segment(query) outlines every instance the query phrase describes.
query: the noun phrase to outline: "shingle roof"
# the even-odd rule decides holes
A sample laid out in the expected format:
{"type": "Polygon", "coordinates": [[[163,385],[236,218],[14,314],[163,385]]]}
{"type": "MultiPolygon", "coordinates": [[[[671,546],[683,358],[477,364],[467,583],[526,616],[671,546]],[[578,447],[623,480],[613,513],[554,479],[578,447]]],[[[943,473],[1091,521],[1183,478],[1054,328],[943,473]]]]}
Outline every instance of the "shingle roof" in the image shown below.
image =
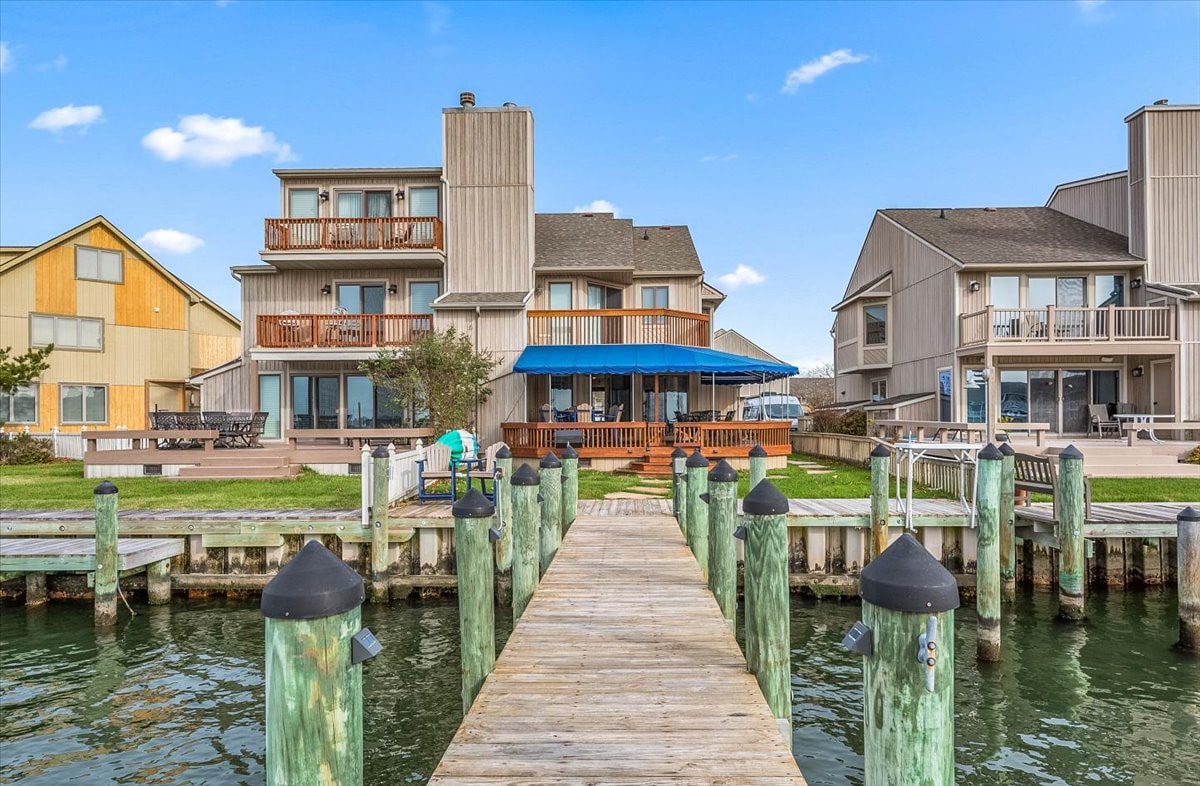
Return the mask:
{"type": "Polygon", "coordinates": [[[632,270],[636,272],[702,274],[703,269],[687,226],[634,226],[630,220],[616,218],[610,213],[574,213],[570,214],[536,214],[535,219],[536,269],[564,268],[632,270]]]}
{"type": "Polygon", "coordinates": [[[511,305],[519,307],[526,296],[526,292],[517,291],[515,292],[458,292],[448,293],[435,301],[434,307],[449,307],[498,306],[511,305]]]}
{"type": "Polygon", "coordinates": [[[881,213],[964,264],[1015,264],[1104,261],[1140,261],[1128,253],[1126,237],[1043,206],[1042,207],[945,209],[945,218],[939,218],[939,209],[884,209],[881,213]]]}
{"type": "Polygon", "coordinates": [[[688,227],[680,225],[672,226],[633,227],[634,240],[633,244],[635,269],[640,272],[677,272],[702,274],[703,270],[688,227]]]}

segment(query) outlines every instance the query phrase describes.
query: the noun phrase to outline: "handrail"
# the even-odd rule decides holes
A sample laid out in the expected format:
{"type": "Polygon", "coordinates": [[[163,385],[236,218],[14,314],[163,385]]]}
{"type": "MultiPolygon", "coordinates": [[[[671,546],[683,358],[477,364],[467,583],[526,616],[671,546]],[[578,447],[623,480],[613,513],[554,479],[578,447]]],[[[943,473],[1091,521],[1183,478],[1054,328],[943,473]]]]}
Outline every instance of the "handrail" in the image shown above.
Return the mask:
{"type": "Polygon", "coordinates": [[[444,249],[444,232],[442,220],[436,217],[394,217],[349,218],[335,217],[313,218],[266,218],[264,226],[264,248],[273,251],[306,250],[373,250],[444,249]]]}
{"type": "Polygon", "coordinates": [[[1127,306],[1016,308],[1001,308],[989,305],[983,310],[960,314],[960,344],[964,346],[987,343],[1040,342],[1117,342],[1135,340],[1176,340],[1176,320],[1173,306],[1127,306]]]}
{"type": "Polygon", "coordinates": [[[586,309],[534,310],[527,312],[528,340],[529,345],[586,345],[662,343],[696,347],[708,347],[710,343],[709,315],[664,308],[639,308],[635,309],[586,309]]]}
{"type": "Polygon", "coordinates": [[[433,316],[425,314],[259,314],[256,321],[256,345],[265,348],[368,347],[409,345],[433,330],[433,316]]]}

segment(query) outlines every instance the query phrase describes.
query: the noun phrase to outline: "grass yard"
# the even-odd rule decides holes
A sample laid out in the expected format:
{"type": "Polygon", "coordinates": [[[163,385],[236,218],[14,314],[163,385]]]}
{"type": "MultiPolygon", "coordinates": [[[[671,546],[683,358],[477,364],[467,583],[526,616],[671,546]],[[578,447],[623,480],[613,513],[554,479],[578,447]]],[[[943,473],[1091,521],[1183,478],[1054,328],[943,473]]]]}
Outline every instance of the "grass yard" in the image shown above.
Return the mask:
{"type": "Polygon", "coordinates": [[[1092,502],[1200,502],[1200,478],[1169,478],[1148,477],[1144,478],[1091,478],[1092,502]]]}

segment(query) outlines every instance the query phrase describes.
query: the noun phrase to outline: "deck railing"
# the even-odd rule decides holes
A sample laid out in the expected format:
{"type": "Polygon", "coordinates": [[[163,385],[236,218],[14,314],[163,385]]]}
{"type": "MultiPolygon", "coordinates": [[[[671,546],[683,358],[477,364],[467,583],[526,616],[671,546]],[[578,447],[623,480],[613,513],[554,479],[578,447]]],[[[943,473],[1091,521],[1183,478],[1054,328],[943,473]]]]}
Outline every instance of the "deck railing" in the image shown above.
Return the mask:
{"type": "Polygon", "coordinates": [[[1097,341],[1118,342],[1122,341],[1175,340],[1174,308],[1170,306],[1109,306],[1098,307],[1001,308],[989,306],[982,310],[960,315],[960,341],[963,346],[988,343],[1020,343],[1097,341]]]}
{"type": "Polygon", "coordinates": [[[408,345],[433,330],[432,315],[411,314],[276,314],[258,316],[256,323],[256,343],[258,347],[271,348],[368,347],[408,345]]]}
{"type": "Polygon", "coordinates": [[[528,344],[534,345],[666,344],[699,347],[709,347],[709,318],[704,314],[666,309],[587,309],[583,310],[541,310],[528,312],[528,344]]]}
{"type": "Polygon", "coordinates": [[[503,439],[515,456],[538,457],[550,450],[565,448],[568,443],[580,452],[581,456],[640,457],[646,448],[666,445],[666,424],[642,422],[528,422],[502,424],[503,439]]]}
{"type": "Polygon", "coordinates": [[[675,423],[675,444],[699,445],[702,451],[711,450],[725,450],[760,445],[770,453],[774,454],[773,448],[783,448],[785,453],[790,444],[790,421],[728,421],[675,423]]]}
{"type": "Polygon", "coordinates": [[[377,217],[373,218],[269,218],[265,220],[265,249],[273,251],[306,250],[375,250],[444,249],[442,220],[435,217],[377,217]]]}

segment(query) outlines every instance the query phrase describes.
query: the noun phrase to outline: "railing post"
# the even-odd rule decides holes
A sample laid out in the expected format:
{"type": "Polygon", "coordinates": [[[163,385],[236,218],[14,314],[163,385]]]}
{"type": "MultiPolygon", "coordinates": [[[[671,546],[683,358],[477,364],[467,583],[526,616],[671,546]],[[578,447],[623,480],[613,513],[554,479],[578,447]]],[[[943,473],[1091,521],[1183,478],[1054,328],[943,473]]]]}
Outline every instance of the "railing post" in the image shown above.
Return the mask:
{"type": "Polygon", "coordinates": [[[365,598],[362,578],[315,539],[306,544],[263,589],[260,610],[265,619],[266,780],[269,786],[317,783],[363,784],[362,661],[381,648],[369,631],[361,628],[361,605],[365,598]]]}
{"type": "Polygon", "coordinates": [[[1083,461],[1083,455],[1074,445],[1070,445],[1060,453],[1058,486],[1054,509],[1058,520],[1059,562],[1059,618],[1066,621],[1079,622],[1085,620],[1085,591],[1086,569],[1084,542],[1085,507],[1083,461]]]}
{"type": "Polygon", "coordinates": [[[1000,500],[999,504],[1000,530],[999,542],[1000,555],[1001,601],[1009,603],[1014,602],[1016,595],[1016,549],[1015,526],[1015,451],[1007,441],[999,445],[1002,456],[1000,483],[1000,500]]]}
{"type": "Polygon", "coordinates": [[[878,558],[863,569],[860,584],[863,601],[863,621],[855,624],[842,643],[848,650],[863,655],[865,786],[887,786],[901,782],[911,786],[951,786],[954,782],[954,611],[959,605],[958,587],[953,577],[907,530],[878,558]]]}
{"type": "Polygon", "coordinates": [[[871,561],[878,558],[888,546],[889,534],[888,526],[889,520],[889,476],[890,450],[880,443],[871,451],[870,458],[871,482],[871,530],[870,547],[868,556],[871,561]]]}
{"type": "Polygon", "coordinates": [[[978,473],[976,509],[977,537],[977,659],[983,661],[999,661],[1001,656],[1000,595],[1001,591],[1000,516],[1000,477],[1002,472],[1003,454],[990,442],[978,455],[976,469],[978,473]]]}
{"type": "Polygon", "coordinates": [[[540,567],[542,575],[547,570],[556,552],[561,539],[561,515],[562,495],[561,482],[562,464],[556,455],[551,450],[540,460],[540,496],[541,506],[540,549],[540,567]]]}
{"type": "Polygon", "coordinates": [[[387,602],[389,595],[388,579],[387,574],[389,566],[389,540],[388,525],[389,495],[388,483],[389,465],[388,453],[386,447],[378,446],[372,453],[371,545],[371,603],[387,602]]]}
{"type": "Polygon", "coordinates": [[[1180,630],[1180,637],[1176,647],[1185,651],[1200,653],[1200,512],[1189,506],[1177,515],[1177,540],[1176,544],[1177,568],[1178,607],[1180,630]]]}
{"type": "Polygon", "coordinates": [[[117,620],[117,602],[119,569],[118,542],[118,488],[109,481],[104,481],[94,488],[95,520],[95,570],[94,593],[94,621],[97,626],[104,627],[113,625],[117,620]]]}
{"type": "Polygon", "coordinates": [[[707,476],[709,463],[697,447],[686,462],[688,504],[687,505],[688,523],[686,536],[687,542],[700,566],[703,577],[707,582],[708,576],[708,506],[702,495],[707,495],[707,476]]]}
{"type": "Polygon", "coordinates": [[[562,456],[562,492],[563,496],[562,505],[562,532],[566,531],[577,517],[579,472],[579,459],[578,454],[569,442],[562,456]]]}
{"type": "Polygon", "coordinates": [[[753,489],[766,478],[767,472],[767,453],[760,443],[756,443],[750,450],[748,454],[749,472],[749,489],[753,489]]]}
{"type": "Polygon", "coordinates": [[[511,483],[512,489],[513,550],[512,569],[512,604],[514,621],[520,619],[539,581],[539,561],[541,512],[538,499],[540,482],[538,474],[530,465],[523,463],[513,475],[511,483]]]}
{"type": "Polygon", "coordinates": [[[771,710],[783,738],[791,745],[791,674],[790,609],[787,523],[788,501],[770,481],[764,480],[752,489],[742,503],[746,519],[746,573],[753,577],[754,599],[746,614],[754,618],[753,631],[756,641],[754,647],[758,661],[754,670],[758,684],[771,710]]]}
{"type": "Polygon", "coordinates": [[[683,448],[677,446],[671,454],[673,485],[673,510],[680,528],[686,532],[686,481],[685,466],[687,455],[683,448]]]}
{"type": "Polygon", "coordinates": [[[460,626],[460,646],[462,665],[462,707],[464,715],[468,712],[485,679],[495,666],[494,576],[489,524],[495,512],[494,506],[476,489],[472,488],[453,505],[454,529],[460,626]]]}
{"type": "Polygon", "coordinates": [[[1056,311],[1055,306],[1050,305],[1046,307],[1047,319],[1047,341],[1052,342],[1056,340],[1056,311]]]}
{"type": "Polygon", "coordinates": [[[514,503],[512,495],[512,472],[513,460],[511,451],[506,443],[500,447],[495,456],[496,467],[499,477],[493,480],[495,503],[498,511],[501,528],[501,537],[495,546],[495,561],[498,583],[502,590],[507,586],[511,592],[512,581],[514,535],[514,503]]]}
{"type": "Polygon", "coordinates": [[[715,597],[731,633],[736,632],[737,590],[737,564],[734,534],[737,520],[737,473],[729,463],[723,459],[708,473],[710,538],[709,543],[709,586],[715,597]]]}

